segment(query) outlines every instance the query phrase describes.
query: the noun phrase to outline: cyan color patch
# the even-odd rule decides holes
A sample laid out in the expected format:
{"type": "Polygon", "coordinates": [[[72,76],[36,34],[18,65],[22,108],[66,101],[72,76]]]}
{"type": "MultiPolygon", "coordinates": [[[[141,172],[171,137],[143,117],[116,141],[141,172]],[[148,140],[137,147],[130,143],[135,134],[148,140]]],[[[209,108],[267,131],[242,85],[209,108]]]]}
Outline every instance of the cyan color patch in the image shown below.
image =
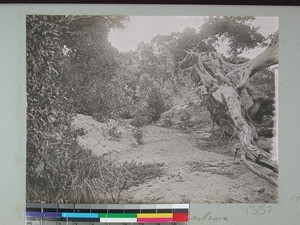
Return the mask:
{"type": "Polygon", "coordinates": [[[99,214],[95,213],[62,213],[62,217],[65,218],[99,218],[99,214]]]}

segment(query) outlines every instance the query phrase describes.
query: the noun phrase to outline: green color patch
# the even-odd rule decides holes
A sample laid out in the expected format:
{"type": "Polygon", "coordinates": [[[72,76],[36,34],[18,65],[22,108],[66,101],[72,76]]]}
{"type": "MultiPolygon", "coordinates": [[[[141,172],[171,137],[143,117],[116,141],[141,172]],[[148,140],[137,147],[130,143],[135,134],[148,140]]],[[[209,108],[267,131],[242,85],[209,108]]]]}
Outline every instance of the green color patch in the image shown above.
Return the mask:
{"type": "Polygon", "coordinates": [[[137,214],[135,213],[100,213],[99,216],[101,218],[137,218],[137,214]]]}

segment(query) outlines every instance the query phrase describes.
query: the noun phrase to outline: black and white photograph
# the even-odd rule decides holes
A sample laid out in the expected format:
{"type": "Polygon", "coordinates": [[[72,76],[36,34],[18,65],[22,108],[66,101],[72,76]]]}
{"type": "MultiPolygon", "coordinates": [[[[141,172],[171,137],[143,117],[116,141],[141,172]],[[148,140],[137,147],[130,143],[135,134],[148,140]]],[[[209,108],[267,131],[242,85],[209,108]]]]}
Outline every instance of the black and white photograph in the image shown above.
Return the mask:
{"type": "Polygon", "coordinates": [[[26,15],[27,140],[26,155],[26,202],[31,203],[115,204],[208,203],[277,203],[279,166],[278,131],[279,17],[255,16],[148,16],[102,15],[26,15]]]}

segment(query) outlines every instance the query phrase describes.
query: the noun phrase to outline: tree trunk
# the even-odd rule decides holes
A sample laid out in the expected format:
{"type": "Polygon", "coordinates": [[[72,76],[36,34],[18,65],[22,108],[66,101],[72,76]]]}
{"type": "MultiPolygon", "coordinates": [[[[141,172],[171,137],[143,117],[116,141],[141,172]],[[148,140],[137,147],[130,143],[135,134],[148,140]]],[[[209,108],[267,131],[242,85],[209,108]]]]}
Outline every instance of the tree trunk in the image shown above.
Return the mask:
{"type": "Polygon", "coordinates": [[[240,139],[241,143],[241,149],[247,159],[267,167],[277,173],[277,166],[274,162],[270,160],[270,154],[258,148],[253,142],[257,137],[257,133],[256,128],[250,118],[256,114],[259,108],[258,96],[255,90],[249,83],[249,79],[258,72],[273,65],[278,64],[278,33],[268,48],[255,58],[242,64],[234,64],[226,62],[219,53],[197,53],[190,51],[187,52],[189,56],[193,57],[195,61],[194,68],[202,81],[202,85],[206,87],[208,95],[206,95],[207,106],[213,121],[220,126],[223,131],[229,134],[234,135],[240,139]]]}

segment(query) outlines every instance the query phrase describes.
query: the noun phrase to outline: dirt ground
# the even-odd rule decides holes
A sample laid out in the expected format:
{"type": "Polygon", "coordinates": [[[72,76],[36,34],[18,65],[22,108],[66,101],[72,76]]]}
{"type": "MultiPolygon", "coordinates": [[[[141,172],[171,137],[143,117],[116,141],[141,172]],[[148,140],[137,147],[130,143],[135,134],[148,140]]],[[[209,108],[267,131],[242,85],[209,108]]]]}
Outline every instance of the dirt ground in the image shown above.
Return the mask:
{"type": "MultiPolygon", "coordinates": [[[[165,172],[163,176],[143,184],[136,187],[132,187],[124,192],[121,203],[216,203],[277,202],[277,188],[273,186],[247,169],[240,161],[238,157],[234,159],[236,140],[229,141],[220,139],[218,134],[211,136],[210,127],[203,128],[200,130],[187,132],[182,130],[160,127],[154,125],[143,127],[143,144],[139,145],[132,140],[131,142],[126,141],[122,145],[122,140],[116,141],[116,146],[110,146],[108,142],[103,145],[103,141],[95,128],[101,126],[99,122],[95,122],[90,118],[81,117],[77,122],[77,126],[88,130],[86,136],[82,138],[81,143],[86,144],[91,143],[91,140],[98,144],[97,138],[102,140],[102,147],[95,148],[95,153],[108,157],[120,162],[128,161],[162,163],[165,165],[165,172]]],[[[263,172],[268,173],[267,169],[263,172]]]]}

